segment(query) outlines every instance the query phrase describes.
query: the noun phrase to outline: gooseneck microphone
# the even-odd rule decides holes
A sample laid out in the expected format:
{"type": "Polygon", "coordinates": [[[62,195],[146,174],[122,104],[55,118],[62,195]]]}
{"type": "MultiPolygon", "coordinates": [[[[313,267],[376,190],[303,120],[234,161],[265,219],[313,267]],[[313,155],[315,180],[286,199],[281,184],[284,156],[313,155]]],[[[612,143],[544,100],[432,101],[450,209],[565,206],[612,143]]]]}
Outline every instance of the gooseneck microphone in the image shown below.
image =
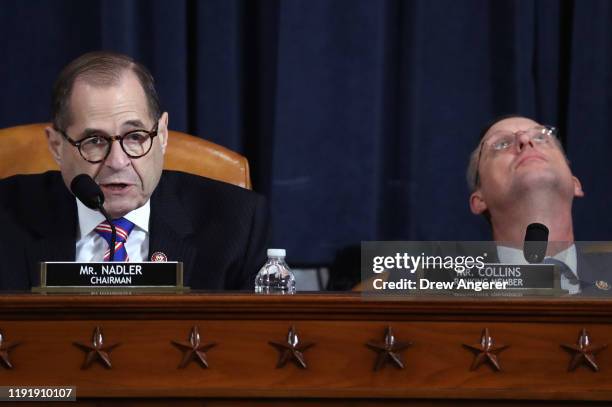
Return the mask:
{"type": "Polygon", "coordinates": [[[540,223],[532,223],[527,226],[524,242],[524,251],[523,251],[525,259],[530,263],[541,263],[545,257],[547,248],[549,231],[547,227],[540,223]]]}
{"type": "Polygon", "coordinates": [[[103,207],[104,201],[104,195],[99,186],[88,174],[80,174],[73,179],[70,186],[72,193],[88,208],[100,211],[111,227],[111,244],[109,248],[110,252],[109,262],[114,260],[116,238],[116,227],[112,222],[110,217],[103,207]]]}

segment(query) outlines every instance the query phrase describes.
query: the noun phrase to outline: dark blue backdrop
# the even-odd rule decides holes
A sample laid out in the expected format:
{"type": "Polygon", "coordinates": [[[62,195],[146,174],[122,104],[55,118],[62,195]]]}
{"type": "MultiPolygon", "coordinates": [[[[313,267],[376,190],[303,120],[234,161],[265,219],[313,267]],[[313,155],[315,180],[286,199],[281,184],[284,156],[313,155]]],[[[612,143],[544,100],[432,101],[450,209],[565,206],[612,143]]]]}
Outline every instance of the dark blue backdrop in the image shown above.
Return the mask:
{"type": "Polygon", "coordinates": [[[612,3],[605,0],[556,1],[414,0],[211,0],[205,1],[3,0],[0,6],[0,35],[2,95],[0,99],[0,127],[49,120],[49,87],[62,66],[81,53],[101,48],[125,52],[149,66],[155,76],[164,108],[170,113],[171,128],[196,134],[244,153],[251,162],[255,189],[269,196],[274,217],[274,244],[288,249],[292,263],[328,263],[339,248],[366,240],[464,240],[489,238],[485,222],[469,212],[464,174],[469,152],[475,145],[479,129],[489,118],[514,111],[560,127],[575,173],[581,178],[587,195],[574,208],[578,240],[612,240],[612,217],[608,215],[612,193],[609,189],[612,110],[612,3]]]}

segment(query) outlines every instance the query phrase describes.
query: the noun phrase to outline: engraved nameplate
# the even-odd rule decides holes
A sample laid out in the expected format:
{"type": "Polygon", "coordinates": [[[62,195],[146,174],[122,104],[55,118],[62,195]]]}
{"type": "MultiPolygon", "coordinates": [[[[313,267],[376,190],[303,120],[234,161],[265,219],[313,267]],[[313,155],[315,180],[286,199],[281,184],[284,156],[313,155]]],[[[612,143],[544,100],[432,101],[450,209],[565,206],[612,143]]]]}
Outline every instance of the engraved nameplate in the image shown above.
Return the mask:
{"type": "Polygon", "coordinates": [[[182,262],[142,262],[138,263],[122,262],[42,262],[41,267],[41,277],[39,289],[45,290],[64,289],[119,288],[160,288],[183,289],[183,275],[182,262]]]}

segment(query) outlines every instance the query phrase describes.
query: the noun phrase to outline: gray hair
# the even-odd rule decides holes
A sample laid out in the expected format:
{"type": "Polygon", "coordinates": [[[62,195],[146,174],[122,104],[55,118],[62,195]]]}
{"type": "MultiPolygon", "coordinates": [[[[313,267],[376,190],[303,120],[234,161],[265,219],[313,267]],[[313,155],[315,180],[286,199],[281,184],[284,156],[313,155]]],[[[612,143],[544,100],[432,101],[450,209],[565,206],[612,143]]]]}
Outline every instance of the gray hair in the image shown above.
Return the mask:
{"type": "Polygon", "coordinates": [[[77,79],[81,79],[96,86],[112,86],[118,84],[127,70],[134,73],[142,86],[147,100],[149,114],[153,120],[157,120],[161,114],[159,99],[154,86],[154,80],[147,68],[125,55],[106,51],[98,51],[84,54],[71,62],[61,71],[53,87],[52,100],[52,117],[54,129],[65,130],[71,123],[72,118],[69,103],[72,90],[77,79]]]}
{"type": "Polygon", "coordinates": [[[479,186],[478,167],[479,161],[478,159],[480,154],[481,148],[481,144],[480,142],[470,155],[469,161],[466,173],[466,179],[470,192],[474,192],[479,186]]]}

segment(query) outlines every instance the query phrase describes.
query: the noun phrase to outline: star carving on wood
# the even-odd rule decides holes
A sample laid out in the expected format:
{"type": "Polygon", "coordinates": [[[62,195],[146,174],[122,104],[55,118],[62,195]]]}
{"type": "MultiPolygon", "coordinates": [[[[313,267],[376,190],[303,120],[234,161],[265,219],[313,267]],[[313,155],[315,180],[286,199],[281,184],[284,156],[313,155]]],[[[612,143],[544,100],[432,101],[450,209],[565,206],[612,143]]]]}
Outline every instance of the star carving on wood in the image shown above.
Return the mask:
{"type": "Polygon", "coordinates": [[[115,348],[121,344],[119,343],[115,343],[111,345],[105,345],[104,340],[104,336],[102,330],[99,326],[96,326],[93,332],[91,344],[86,344],[79,342],[72,343],[87,353],[85,360],[81,368],[86,369],[92,365],[94,361],[98,360],[104,367],[108,369],[112,368],[111,360],[109,353],[115,348]]]}
{"type": "Polygon", "coordinates": [[[293,361],[300,367],[306,369],[307,365],[303,354],[306,350],[315,345],[314,343],[300,343],[299,337],[294,326],[291,326],[288,332],[286,342],[281,342],[269,341],[269,344],[276,348],[279,352],[279,357],[276,368],[281,368],[285,366],[289,360],[293,361]]]}
{"type": "Polygon", "coordinates": [[[203,344],[197,326],[193,326],[190,332],[188,342],[178,341],[173,341],[171,342],[183,352],[183,358],[178,367],[181,368],[185,368],[191,360],[197,360],[203,368],[208,368],[208,365],[206,352],[213,347],[217,345],[216,343],[211,343],[203,344]]]}
{"type": "Polygon", "coordinates": [[[0,331],[0,360],[2,363],[2,365],[9,369],[13,369],[13,366],[10,359],[9,352],[14,348],[20,344],[20,342],[10,342],[5,340],[4,334],[0,331]]]}
{"type": "Polygon", "coordinates": [[[501,367],[497,355],[510,346],[508,345],[495,345],[494,340],[489,333],[488,328],[485,328],[482,332],[480,343],[474,345],[464,344],[462,345],[477,354],[476,355],[472,364],[470,370],[474,371],[475,370],[484,363],[489,362],[495,371],[501,371],[501,367]]]}
{"type": "Polygon", "coordinates": [[[393,332],[391,326],[387,326],[383,342],[375,342],[371,341],[366,343],[366,346],[378,353],[374,367],[374,371],[380,370],[387,362],[391,362],[395,366],[400,369],[404,369],[404,363],[400,353],[413,344],[410,342],[401,342],[397,341],[393,332]]]}
{"type": "Polygon", "coordinates": [[[580,365],[583,363],[587,364],[593,371],[597,372],[599,369],[595,357],[597,353],[607,348],[608,344],[598,345],[593,345],[591,338],[585,328],[583,328],[580,333],[576,345],[568,344],[563,344],[560,346],[574,354],[568,366],[568,371],[573,371],[580,365]]]}

